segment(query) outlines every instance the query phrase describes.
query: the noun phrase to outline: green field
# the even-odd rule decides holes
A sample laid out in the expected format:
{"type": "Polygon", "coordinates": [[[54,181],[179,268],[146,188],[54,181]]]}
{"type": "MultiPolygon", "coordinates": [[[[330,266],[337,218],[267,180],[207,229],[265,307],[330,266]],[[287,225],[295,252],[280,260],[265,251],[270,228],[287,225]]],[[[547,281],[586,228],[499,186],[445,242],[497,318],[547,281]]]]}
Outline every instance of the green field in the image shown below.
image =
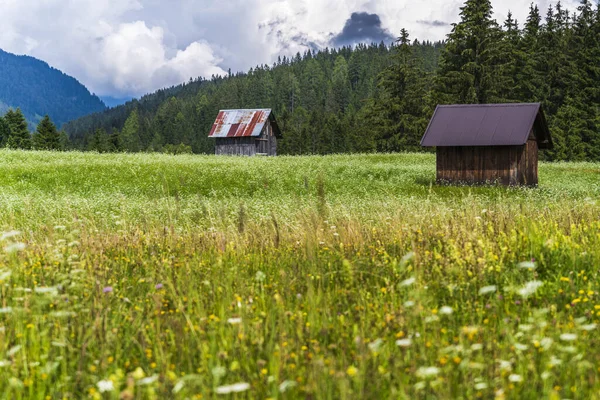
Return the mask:
{"type": "Polygon", "coordinates": [[[260,158],[218,158],[206,156],[118,155],[0,151],[0,159],[0,396],[10,399],[159,399],[172,398],[343,399],[600,398],[600,285],[600,164],[583,163],[541,164],[539,189],[435,186],[435,157],[427,154],[260,158]]]}

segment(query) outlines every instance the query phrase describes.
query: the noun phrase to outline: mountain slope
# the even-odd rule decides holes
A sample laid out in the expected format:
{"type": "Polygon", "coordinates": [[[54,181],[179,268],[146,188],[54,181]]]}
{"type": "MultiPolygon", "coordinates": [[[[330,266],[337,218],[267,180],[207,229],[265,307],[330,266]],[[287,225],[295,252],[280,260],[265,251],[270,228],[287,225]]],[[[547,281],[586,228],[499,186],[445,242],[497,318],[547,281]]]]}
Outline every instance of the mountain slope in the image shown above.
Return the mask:
{"type": "Polygon", "coordinates": [[[0,50],[0,114],[4,113],[10,107],[20,107],[30,124],[37,124],[47,113],[59,127],[64,123],[88,114],[104,110],[106,108],[104,104],[97,96],[93,95],[80,83],[75,79],[50,66],[44,62],[29,56],[19,56],[0,50]]]}

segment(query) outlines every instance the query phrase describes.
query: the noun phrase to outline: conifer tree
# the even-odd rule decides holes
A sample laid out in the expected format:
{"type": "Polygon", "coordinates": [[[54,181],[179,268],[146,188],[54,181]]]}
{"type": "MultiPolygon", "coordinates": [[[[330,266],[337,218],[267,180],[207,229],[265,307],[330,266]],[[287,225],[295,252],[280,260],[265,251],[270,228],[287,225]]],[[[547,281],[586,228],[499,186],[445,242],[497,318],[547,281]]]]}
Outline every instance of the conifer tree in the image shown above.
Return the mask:
{"type": "Polygon", "coordinates": [[[440,67],[438,88],[441,102],[446,103],[489,103],[497,98],[497,81],[498,45],[501,32],[496,21],[492,19],[493,9],[490,0],[467,0],[460,13],[461,21],[455,25],[447,38],[446,48],[443,53],[440,67]]]}
{"type": "Polygon", "coordinates": [[[15,149],[31,149],[32,145],[31,137],[25,117],[19,108],[15,110],[9,110],[5,116],[5,119],[10,128],[10,133],[7,142],[7,147],[15,149]]]}
{"type": "Polygon", "coordinates": [[[54,124],[50,119],[47,114],[38,125],[36,132],[33,136],[33,147],[37,150],[61,150],[61,139],[60,134],[54,124]]]}
{"type": "Polygon", "coordinates": [[[120,136],[121,136],[122,149],[127,152],[139,152],[141,149],[139,130],[140,123],[139,122],[139,117],[138,110],[134,109],[126,121],[120,136]]]}
{"type": "Polygon", "coordinates": [[[90,142],[88,146],[88,150],[92,151],[96,151],[100,153],[106,153],[111,151],[112,147],[109,136],[103,128],[97,129],[90,142]]]}
{"type": "Polygon", "coordinates": [[[413,151],[419,149],[419,141],[426,126],[429,115],[424,100],[424,95],[428,90],[426,86],[426,74],[418,63],[413,52],[413,46],[410,41],[409,34],[406,29],[401,29],[401,35],[398,39],[391,64],[380,76],[380,86],[383,90],[375,101],[372,111],[373,125],[378,132],[377,136],[380,142],[379,149],[383,151],[413,151]]]}
{"type": "Polygon", "coordinates": [[[10,128],[8,124],[5,119],[6,118],[0,117],[0,147],[4,147],[5,146],[7,141],[10,134],[10,128]]]}

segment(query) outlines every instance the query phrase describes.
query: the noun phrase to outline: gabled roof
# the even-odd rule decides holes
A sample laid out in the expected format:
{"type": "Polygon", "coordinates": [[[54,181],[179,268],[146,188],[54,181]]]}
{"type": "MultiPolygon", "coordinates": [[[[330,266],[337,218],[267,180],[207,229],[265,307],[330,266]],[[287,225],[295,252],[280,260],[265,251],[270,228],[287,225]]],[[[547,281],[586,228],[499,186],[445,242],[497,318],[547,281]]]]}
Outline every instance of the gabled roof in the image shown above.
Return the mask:
{"type": "Polygon", "coordinates": [[[552,140],[543,111],[539,103],[516,104],[458,105],[439,105],[420,144],[424,147],[477,146],[503,146],[522,145],[526,144],[533,127],[540,149],[553,148],[552,140]]]}
{"type": "Polygon", "coordinates": [[[263,130],[267,121],[270,120],[273,127],[274,133],[277,137],[281,136],[281,132],[271,109],[242,109],[238,110],[221,110],[210,132],[209,137],[212,138],[252,137],[259,137],[263,130]]]}

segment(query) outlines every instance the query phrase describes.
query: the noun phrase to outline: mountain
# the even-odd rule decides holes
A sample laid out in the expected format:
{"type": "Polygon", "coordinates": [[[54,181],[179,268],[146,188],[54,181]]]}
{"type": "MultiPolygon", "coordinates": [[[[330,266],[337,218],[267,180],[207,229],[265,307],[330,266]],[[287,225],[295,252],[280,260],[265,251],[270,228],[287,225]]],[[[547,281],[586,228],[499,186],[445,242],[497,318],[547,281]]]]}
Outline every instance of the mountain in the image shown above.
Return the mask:
{"type": "Polygon", "coordinates": [[[123,105],[132,100],[133,100],[133,97],[117,97],[105,96],[101,96],[100,98],[104,103],[107,107],[112,108],[122,105],[123,105]]]}
{"type": "Polygon", "coordinates": [[[59,128],[67,122],[89,114],[105,110],[106,106],[98,97],[90,93],[87,88],[75,79],[39,60],[29,56],[19,56],[0,50],[0,115],[4,114],[9,108],[21,108],[28,121],[31,130],[47,113],[59,128]]]}

